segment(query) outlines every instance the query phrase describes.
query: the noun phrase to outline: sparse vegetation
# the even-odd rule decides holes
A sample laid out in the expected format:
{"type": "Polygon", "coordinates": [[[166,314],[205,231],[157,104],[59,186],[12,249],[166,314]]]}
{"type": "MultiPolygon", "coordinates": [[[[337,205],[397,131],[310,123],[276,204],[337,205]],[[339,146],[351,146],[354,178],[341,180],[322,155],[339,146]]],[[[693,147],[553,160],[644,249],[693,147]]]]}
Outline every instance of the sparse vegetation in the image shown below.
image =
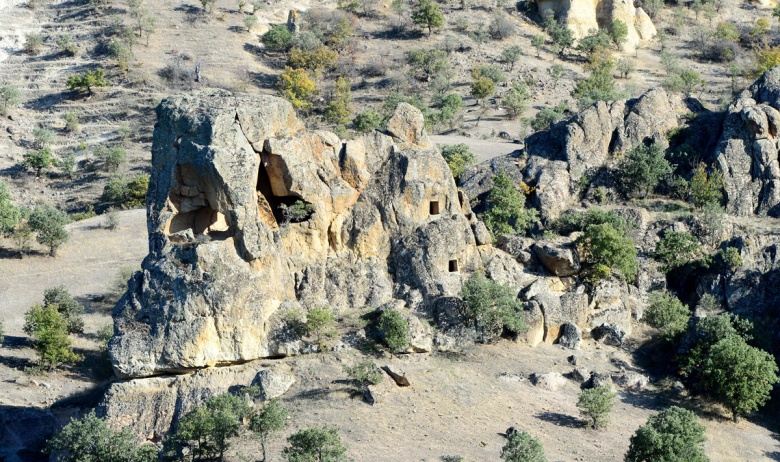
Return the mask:
{"type": "Polygon", "coordinates": [[[441,153],[447,163],[454,178],[457,180],[468,167],[476,163],[476,157],[470,150],[466,144],[458,144],[454,145],[448,145],[440,146],[441,153]]]}
{"type": "Polygon", "coordinates": [[[288,438],[288,446],[284,448],[283,453],[288,462],[344,462],[347,460],[346,455],[347,448],[342,444],[338,430],[336,428],[324,426],[326,427],[311,427],[297,432],[288,438]]]}
{"type": "Polygon", "coordinates": [[[526,326],[523,316],[524,306],[517,296],[516,290],[488,279],[482,274],[476,273],[467,280],[461,291],[461,297],[464,301],[466,314],[468,318],[475,326],[482,342],[487,343],[494,341],[500,337],[505,330],[517,334],[525,330],[526,326]]]}
{"type": "Polygon", "coordinates": [[[678,298],[667,290],[661,290],[650,293],[649,306],[645,314],[646,321],[652,326],[659,329],[663,338],[671,341],[685,331],[690,316],[690,312],[688,308],[680,302],[678,298]]]}
{"type": "Polygon", "coordinates": [[[703,453],[702,444],[706,441],[705,428],[698,420],[693,412],[676,406],[672,406],[649,418],[646,424],[640,427],[631,438],[630,446],[624,460],[626,462],[708,462],[709,458],[703,453]]]}
{"type": "Polygon", "coordinates": [[[515,432],[509,436],[507,442],[502,449],[501,456],[502,460],[506,462],[546,462],[547,460],[544,454],[543,447],[538,439],[525,432],[515,432]]]}
{"type": "Polygon", "coordinates": [[[24,332],[34,339],[34,346],[40,366],[49,370],[55,369],[64,363],[74,363],[81,358],[73,352],[71,340],[68,336],[68,322],[64,315],[58,311],[57,305],[51,304],[47,305],[34,305],[25,315],[24,332]]]}
{"type": "Polygon", "coordinates": [[[403,351],[409,344],[409,328],[407,320],[397,311],[388,310],[381,313],[378,323],[378,327],[383,340],[385,344],[392,352],[397,353],[403,351]]]}
{"type": "Polygon", "coordinates": [[[288,411],[277,397],[268,401],[259,412],[254,414],[251,419],[250,426],[251,431],[260,439],[263,456],[262,462],[268,461],[267,452],[267,446],[269,438],[275,433],[277,433],[285,428],[288,411]]]}
{"type": "Polygon", "coordinates": [[[594,429],[599,429],[607,426],[609,422],[609,415],[614,404],[615,393],[605,386],[602,386],[583,390],[580,394],[577,405],[583,417],[587,418],[590,426],[594,429]]]}
{"type": "Polygon", "coordinates": [[[525,209],[525,195],[516,189],[511,178],[502,171],[492,178],[493,186],[488,196],[487,203],[488,209],[480,217],[493,235],[515,233],[524,234],[538,217],[538,212],[534,209],[525,209]]]}

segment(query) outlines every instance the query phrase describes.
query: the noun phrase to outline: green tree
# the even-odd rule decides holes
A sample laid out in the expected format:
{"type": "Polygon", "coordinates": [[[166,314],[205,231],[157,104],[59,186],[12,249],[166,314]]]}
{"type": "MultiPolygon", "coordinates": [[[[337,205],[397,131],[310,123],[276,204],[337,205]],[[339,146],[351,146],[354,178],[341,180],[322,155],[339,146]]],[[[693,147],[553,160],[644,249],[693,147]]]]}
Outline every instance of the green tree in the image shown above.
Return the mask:
{"type": "Polygon", "coordinates": [[[67,81],[67,87],[71,90],[82,92],[86,91],[90,97],[93,93],[93,89],[99,87],[105,87],[110,84],[105,79],[105,72],[101,69],[97,69],[92,71],[87,71],[79,75],[70,76],[67,81]]]}
{"type": "Polygon", "coordinates": [[[114,173],[125,163],[127,155],[125,149],[119,146],[116,146],[108,148],[104,146],[99,146],[94,149],[94,154],[97,159],[101,161],[103,170],[107,172],[114,173]]]}
{"type": "Polygon", "coordinates": [[[638,270],[637,255],[633,240],[625,235],[625,230],[617,229],[610,223],[588,225],[583,234],[577,241],[582,247],[584,260],[591,265],[597,273],[602,273],[606,270],[614,269],[620,272],[629,283],[635,280],[638,270]]]}
{"type": "Polygon", "coordinates": [[[609,33],[610,37],[614,43],[617,47],[622,49],[628,38],[628,28],[625,22],[618,20],[614,20],[611,24],[609,29],[609,33]]]}
{"type": "Polygon", "coordinates": [[[260,412],[253,415],[250,424],[250,430],[256,434],[260,440],[263,454],[263,462],[267,462],[267,443],[271,435],[284,429],[288,412],[277,397],[269,401],[265,404],[260,412]]]}
{"type": "Polygon", "coordinates": [[[346,455],[347,448],[342,444],[338,430],[332,427],[312,427],[299,431],[288,438],[288,447],[284,448],[283,453],[288,462],[342,462],[347,460],[346,455]]]}
{"type": "Polygon", "coordinates": [[[703,452],[702,445],[705,441],[705,427],[700,423],[693,412],[676,406],[672,406],[647,419],[647,423],[639,428],[631,438],[629,449],[624,459],[625,462],[709,462],[709,458],[703,452]]]}
{"type": "Polygon", "coordinates": [[[335,92],[333,98],[325,109],[324,114],[324,119],[331,123],[343,125],[349,123],[351,112],[350,106],[351,100],[351,81],[340,76],[335,83],[335,92]]]}
{"type": "Polygon", "coordinates": [[[573,46],[575,39],[573,31],[568,26],[559,24],[550,16],[546,24],[548,34],[549,34],[558,55],[563,56],[568,48],[573,46]]]}
{"type": "Polygon", "coordinates": [[[464,301],[466,317],[475,325],[483,343],[489,343],[499,338],[505,329],[514,333],[519,333],[525,331],[526,327],[523,317],[524,306],[517,296],[516,290],[488,279],[483,274],[475,273],[466,281],[461,290],[461,297],[464,301]]]}
{"type": "Polygon", "coordinates": [[[515,432],[508,437],[508,442],[502,447],[501,458],[506,462],[547,462],[542,445],[538,439],[525,432],[515,432]]]}
{"type": "Polygon", "coordinates": [[[294,35],[287,27],[286,25],[276,25],[262,35],[260,39],[266,49],[277,52],[282,52],[287,50],[290,48],[294,35]]]}
{"type": "Polygon", "coordinates": [[[651,145],[640,144],[632,148],[627,152],[624,160],[620,163],[619,168],[621,177],[629,192],[643,198],[653,191],[662,178],[672,173],[673,169],[672,165],[665,159],[663,150],[661,146],[655,143],[651,145]]]}
{"type": "Polygon", "coordinates": [[[480,217],[493,235],[517,233],[524,234],[527,230],[538,218],[538,212],[534,209],[525,209],[525,195],[516,189],[513,180],[502,170],[492,178],[493,186],[487,197],[487,209],[480,217]]]}
{"type": "Polygon", "coordinates": [[[47,443],[44,452],[56,455],[56,460],[63,462],[154,462],[158,460],[156,446],[149,444],[137,445],[135,436],[127,427],[118,432],[110,428],[104,419],[98,418],[93,410],[81,418],[72,420],[47,443]]]}
{"type": "Polygon", "coordinates": [[[390,310],[386,310],[380,316],[378,324],[379,331],[386,346],[394,353],[401,352],[409,346],[409,326],[407,321],[398,311],[390,310]]]}
{"type": "Polygon", "coordinates": [[[363,133],[367,133],[380,128],[384,120],[384,116],[373,110],[369,109],[358,114],[352,121],[353,128],[359,132],[363,133]]]}
{"type": "Polygon", "coordinates": [[[700,247],[698,239],[689,233],[682,231],[667,231],[662,238],[656,245],[655,253],[657,258],[663,262],[663,271],[668,272],[672,270],[685,265],[697,259],[700,253],[700,247]]]}
{"type": "Polygon", "coordinates": [[[606,386],[602,386],[584,390],[580,393],[577,405],[583,417],[587,418],[593,429],[598,429],[606,426],[609,421],[609,415],[614,404],[615,394],[606,386]]]}
{"type": "Polygon", "coordinates": [[[334,327],[334,316],[331,310],[327,307],[320,308],[314,308],[308,311],[306,323],[307,335],[316,335],[316,340],[321,349],[324,349],[325,341],[336,335],[334,327]]]}
{"type": "Polygon", "coordinates": [[[461,143],[462,144],[450,145],[444,145],[440,146],[441,153],[448,165],[454,178],[458,179],[468,167],[476,163],[476,157],[469,149],[468,145],[461,143]]]}
{"type": "Polygon", "coordinates": [[[176,426],[175,432],[170,438],[169,443],[189,447],[194,460],[216,460],[223,461],[225,452],[230,448],[230,439],[237,436],[243,420],[251,416],[251,409],[243,398],[230,393],[210,397],[204,404],[193,409],[183,416],[176,426]]]}
{"type": "Polygon", "coordinates": [[[432,77],[448,69],[450,65],[449,59],[446,52],[442,50],[430,49],[414,49],[406,52],[406,61],[410,66],[412,74],[417,78],[429,82],[432,77]]]}
{"type": "Polygon", "coordinates": [[[4,181],[0,180],[0,236],[6,236],[12,233],[22,218],[22,211],[17,208],[11,201],[11,195],[4,181]]]}
{"type": "Polygon", "coordinates": [[[40,177],[42,170],[53,165],[55,160],[52,156],[51,148],[46,147],[33,151],[29,151],[24,154],[22,164],[26,167],[31,168],[36,171],[36,177],[40,177]]]}
{"type": "Polygon", "coordinates": [[[310,108],[312,104],[310,100],[318,91],[315,83],[304,69],[294,69],[286,66],[284,71],[280,76],[278,87],[281,94],[287,100],[297,109],[306,109],[310,108]]]}
{"type": "Polygon", "coordinates": [[[513,70],[514,66],[520,59],[522,55],[522,48],[517,45],[513,45],[504,49],[501,54],[501,58],[503,62],[510,64],[510,72],[513,70]]]}
{"type": "Polygon", "coordinates": [[[652,292],[649,298],[649,306],[644,316],[648,324],[660,330],[663,337],[668,340],[672,340],[686,330],[687,325],[690,314],[689,309],[672,293],[665,289],[652,292]]]}
{"type": "Polygon", "coordinates": [[[84,322],[81,316],[84,314],[84,308],[79,302],[74,299],[70,293],[66,290],[64,286],[59,286],[44,290],[44,306],[54,305],[61,314],[65,317],[68,333],[79,333],[83,332],[84,322]]]}
{"type": "Polygon", "coordinates": [[[718,169],[709,174],[704,163],[700,163],[695,170],[689,186],[689,194],[691,202],[698,208],[701,208],[708,204],[720,204],[723,196],[724,179],[722,174],[718,169]]]}
{"type": "Polygon", "coordinates": [[[753,411],[764,405],[769,398],[774,385],[780,380],[777,375],[778,367],[774,359],[769,353],[749,345],[739,336],[730,336],[713,345],[703,365],[702,374],[703,386],[713,397],[721,402],[731,411],[734,421],[738,422],[739,416],[753,411]]]}
{"type": "Polygon", "coordinates": [[[14,86],[5,85],[0,87],[0,115],[6,115],[9,108],[14,106],[18,104],[20,100],[20,91],[14,86]]]}
{"type": "Polygon", "coordinates": [[[417,0],[413,8],[412,15],[412,20],[414,24],[419,25],[428,29],[429,35],[431,35],[434,28],[438,28],[442,26],[444,22],[444,18],[439,5],[431,0],[417,0]]]}
{"type": "Polygon", "coordinates": [[[578,105],[581,110],[597,101],[612,101],[623,98],[624,94],[617,91],[615,85],[614,71],[615,69],[615,61],[611,59],[598,59],[592,64],[586,66],[590,71],[590,75],[585,79],[578,81],[572,94],[578,101],[578,105]]]}
{"type": "Polygon", "coordinates": [[[39,205],[34,208],[28,219],[28,224],[31,230],[36,233],[36,239],[38,243],[49,247],[51,256],[55,255],[58,248],[68,240],[69,235],[64,226],[70,222],[69,218],[67,214],[49,205],[39,205]]]}
{"type": "Polygon", "coordinates": [[[536,35],[532,36],[531,41],[532,46],[536,49],[537,57],[538,58],[540,57],[540,53],[544,46],[545,42],[545,40],[543,36],[539,35],[536,35]]]}
{"type": "Polygon", "coordinates": [[[475,77],[471,85],[471,95],[479,102],[486,98],[490,96],[495,92],[496,86],[495,82],[489,78],[485,76],[480,75],[475,77]]]}
{"type": "Polygon", "coordinates": [[[34,339],[35,349],[40,364],[50,370],[54,369],[63,363],[72,363],[77,361],[81,358],[72,351],[72,342],[67,333],[68,325],[64,315],[59,312],[56,305],[34,305],[25,315],[24,331],[34,339]]]}

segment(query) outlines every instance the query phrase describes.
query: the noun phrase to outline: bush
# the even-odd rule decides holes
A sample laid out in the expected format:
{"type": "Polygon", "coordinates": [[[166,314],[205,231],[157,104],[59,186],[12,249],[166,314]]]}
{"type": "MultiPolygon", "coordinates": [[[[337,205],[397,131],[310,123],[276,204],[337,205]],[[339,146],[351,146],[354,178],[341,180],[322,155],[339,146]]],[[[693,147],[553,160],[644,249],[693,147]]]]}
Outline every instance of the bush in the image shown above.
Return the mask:
{"type": "Polygon", "coordinates": [[[284,448],[283,453],[288,462],[347,462],[346,453],[347,448],[342,443],[337,429],[333,427],[326,427],[312,427],[299,431],[288,438],[288,447],[284,448]]]}
{"type": "Polygon", "coordinates": [[[598,429],[606,426],[609,421],[609,414],[614,404],[615,394],[606,386],[603,386],[584,390],[580,394],[577,405],[583,417],[587,418],[593,429],[598,429]]]}
{"type": "Polygon", "coordinates": [[[528,108],[527,102],[531,97],[526,86],[523,82],[515,82],[509,90],[501,97],[501,105],[507,109],[512,118],[516,118],[524,111],[528,108]]]}
{"type": "Polygon", "coordinates": [[[33,338],[40,365],[51,370],[64,363],[72,363],[77,361],[81,358],[72,351],[72,343],[68,335],[68,324],[64,315],[59,312],[56,305],[34,305],[25,315],[24,331],[33,338]]]}
{"type": "Polygon", "coordinates": [[[468,145],[461,143],[462,144],[450,145],[441,145],[440,147],[441,153],[448,165],[454,178],[457,180],[468,167],[476,163],[476,157],[469,149],[468,145]]]}
{"type": "Polygon", "coordinates": [[[709,458],[703,452],[702,445],[705,441],[705,427],[699,423],[694,413],[680,407],[672,406],[647,419],[647,423],[639,428],[631,438],[629,449],[624,459],[625,462],[708,462],[709,458]]]}
{"type": "Polygon", "coordinates": [[[615,68],[615,62],[610,58],[597,58],[595,62],[587,66],[590,71],[590,75],[585,79],[577,82],[575,89],[571,95],[578,100],[578,106],[581,111],[596,102],[601,101],[611,101],[618,100],[625,97],[625,94],[616,90],[614,74],[615,68]]]}
{"type": "Polygon", "coordinates": [[[612,210],[606,210],[595,208],[583,212],[575,211],[566,211],[550,226],[562,235],[568,235],[574,232],[583,231],[589,226],[608,223],[615,229],[624,233],[628,231],[629,226],[622,217],[612,210]]]}
{"type": "Polygon", "coordinates": [[[69,133],[76,133],[80,131],[80,125],[78,117],[75,113],[69,112],[64,115],[65,126],[65,130],[69,133]]]}
{"type": "Polygon", "coordinates": [[[351,98],[351,81],[340,76],[335,83],[335,91],[332,99],[324,111],[324,119],[328,122],[341,125],[349,123],[351,112],[350,106],[351,98]]]}
{"type": "Polygon", "coordinates": [[[482,74],[482,69],[476,68],[472,72],[472,81],[470,89],[471,95],[479,102],[494,94],[496,87],[496,81],[487,76],[482,74]]]}
{"type": "Polygon", "coordinates": [[[334,317],[332,311],[327,307],[315,308],[308,311],[306,323],[307,335],[316,335],[316,340],[321,349],[324,349],[324,341],[336,335],[333,325],[334,325],[334,317]]]}
{"type": "Polygon", "coordinates": [[[103,171],[114,173],[125,163],[127,155],[125,149],[118,146],[107,148],[104,146],[99,146],[94,149],[94,153],[98,160],[101,160],[103,171]]]}
{"type": "Polygon", "coordinates": [[[366,393],[369,386],[381,383],[384,378],[384,372],[378,368],[374,362],[370,360],[364,360],[352,366],[345,366],[344,369],[347,374],[357,387],[361,393],[366,393]]]}
{"type": "Polygon", "coordinates": [[[446,52],[442,50],[432,49],[414,49],[406,52],[406,63],[410,66],[412,74],[416,78],[428,82],[435,75],[444,71],[450,67],[450,62],[446,52]]]}
{"type": "Polygon", "coordinates": [[[288,54],[288,65],[295,69],[304,69],[318,73],[324,70],[330,69],[334,67],[338,60],[338,54],[325,45],[321,45],[310,52],[297,47],[293,47],[288,54]]]}
{"type": "Polygon", "coordinates": [[[584,259],[589,265],[599,269],[602,274],[605,267],[619,271],[629,283],[634,281],[638,272],[637,252],[632,239],[625,235],[625,230],[617,229],[610,223],[588,225],[583,234],[578,238],[577,243],[582,246],[584,259]]]}
{"type": "Polygon", "coordinates": [[[628,27],[623,21],[619,20],[614,20],[611,24],[609,28],[609,35],[612,40],[617,47],[622,49],[628,38],[628,27]]]}
{"type": "Polygon", "coordinates": [[[516,29],[515,24],[507,15],[501,13],[494,15],[489,26],[488,30],[491,37],[497,40],[503,40],[513,35],[516,29]]]}
{"type": "Polygon", "coordinates": [[[513,70],[515,63],[519,61],[522,56],[522,48],[517,45],[513,45],[504,49],[501,54],[501,60],[506,63],[510,63],[510,72],[513,70]]]}
{"type": "Polygon", "coordinates": [[[101,200],[114,205],[127,208],[132,208],[141,207],[145,205],[146,196],[149,184],[149,177],[145,175],[138,175],[128,180],[122,177],[114,177],[109,180],[104,188],[101,200]]]}
{"type": "Polygon", "coordinates": [[[359,132],[363,133],[367,133],[380,128],[384,121],[384,117],[375,111],[369,109],[358,114],[352,121],[353,128],[359,132]]]}
{"type": "Polygon", "coordinates": [[[20,100],[20,91],[14,86],[5,85],[0,87],[0,115],[6,115],[9,108],[14,106],[18,104],[20,100]]]}
{"type": "Polygon", "coordinates": [[[284,220],[283,225],[288,225],[291,223],[299,223],[308,219],[315,210],[313,205],[305,202],[305,201],[298,199],[292,205],[280,204],[280,209],[284,220]]]}
{"type": "Polygon", "coordinates": [[[669,77],[661,84],[668,92],[685,94],[683,95],[690,97],[693,92],[698,89],[703,89],[706,83],[697,72],[690,69],[678,69],[680,68],[671,70],[669,77]]]}
{"type": "Polygon", "coordinates": [[[685,331],[690,315],[689,309],[673,294],[666,290],[659,290],[651,293],[649,299],[649,306],[644,315],[647,322],[652,326],[660,330],[662,337],[668,340],[672,340],[685,331]]]}
{"type": "Polygon", "coordinates": [[[719,205],[723,197],[724,178],[722,173],[718,169],[709,174],[704,163],[700,163],[695,170],[689,186],[689,194],[690,200],[697,208],[701,208],[709,204],[714,204],[719,205]]]}
{"type": "Polygon", "coordinates": [[[460,295],[464,302],[466,316],[469,321],[473,322],[483,343],[489,343],[500,337],[505,329],[516,334],[524,331],[526,327],[523,317],[524,306],[517,296],[517,290],[488,279],[482,274],[476,273],[469,278],[463,286],[460,295]]]}
{"type": "Polygon", "coordinates": [[[493,235],[518,233],[525,234],[528,229],[538,218],[538,212],[534,209],[525,209],[525,195],[516,189],[512,180],[505,172],[501,171],[492,178],[493,186],[487,197],[487,210],[480,217],[493,235]]]}
{"type": "Polygon", "coordinates": [[[59,48],[61,53],[67,56],[73,57],[78,55],[78,47],[70,35],[64,35],[57,39],[56,43],[59,48]]]}
{"type": "Polygon", "coordinates": [[[228,393],[210,397],[204,404],[193,409],[183,416],[176,426],[175,431],[166,442],[169,450],[174,448],[180,450],[185,447],[189,448],[191,454],[199,460],[205,460],[216,459],[222,461],[225,453],[230,447],[230,439],[237,436],[243,420],[251,415],[251,409],[246,403],[244,398],[228,393]]]}
{"type": "Polygon", "coordinates": [[[51,288],[44,290],[44,299],[43,306],[53,305],[65,317],[68,333],[83,333],[84,322],[82,318],[84,311],[84,307],[71,296],[64,286],[51,288]]]}
{"type": "Polygon", "coordinates": [[[260,440],[263,454],[263,462],[267,462],[267,453],[266,449],[268,440],[272,434],[281,431],[285,426],[288,413],[287,409],[283,406],[278,398],[273,398],[265,404],[260,412],[253,415],[250,424],[250,430],[256,434],[260,440]]]}
{"type": "Polygon", "coordinates": [[[304,69],[294,69],[286,66],[284,71],[280,76],[278,86],[281,95],[286,99],[297,109],[306,109],[310,108],[312,104],[310,100],[318,91],[315,83],[304,69]]]}
{"type": "Polygon", "coordinates": [[[397,353],[403,351],[409,344],[409,328],[407,320],[397,311],[387,310],[382,313],[379,319],[378,326],[380,333],[385,344],[392,352],[397,353]]]}
{"type": "Polygon", "coordinates": [[[41,50],[43,41],[42,35],[30,33],[25,35],[25,41],[23,45],[23,51],[28,54],[35,56],[39,54],[41,50]]]}
{"type": "Polygon", "coordinates": [[[564,112],[559,111],[557,107],[552,109],[548,108],[544,108],[537,113],[530,123],[531,128],[535,131],[539,131],[548,130],[556,122],[560,120],[564,117],[564,112]]]}
{"type": "Polygon", "coordinates": [[[305,21],[308,26],[308,30],[313,31],[322,43],[334,49],[339,50],[344,49],[347,45],[353,34],[357,23],[357,18],[350,14],[339,10],[333,10],[322,8],[310,8],[304,15],[305,21]]]}
{"type": "Polygon", "coordinates": [[[699,242],[694,236],[687,232],[667,231],[662,238],[656,245],[655,256],[663,262],[662,271],[667,272],[685,265],[695,260],[699,257],[699,242]]]}
{"type": "Polygon", "coordinates": [[[109,427],[105,420],[97,417],[93,410],[80,419],[71,420],[66,426],[51,439],[47,441],[45,452],[56,455],[56,460],[63,462],[154,462],[158,460],[156,447],[151,444],[137,445],[136,436],[126,428],[116,431],[109,427]]]}
{"type": "Polygon", "coordinates": [[[543,447],[538,439],[525,432],[515,432],[509,436],[507,442],[502,449],[501,458],[506,462],[546,462],[547,460],[544,454],[543,447]]]}
{"type": "Polygon", "coordinates": [[[740,336],[728,336],[713,345],[705,361],[701,372],[703,388],[713,397],[722,403],[731,411],[734,421],[738,422],[739,416],[756,410],[767,402],[774,385],[780,380],[777,375],[778,367],[772,355],[764,351],[749,345],[740,336]]]}
{"type": "Polygon", "coordinates": [[[663,150],[661,146],[657,144],[647,145],[641,144],[630,149],[627,153],[625,158],[621,163],[619,167],[620,174],[629,194],[637,195],[643,198],[653,191],[662,178],[672,173],[673,169],[669,162],[665,159],[663,150]]]}
{"type": "Polygon", "coordinates": [[[36,233],[36,239],[38,243],[49,247],[50,255],[54,256],[58,248],[68,240],[69,235],[64,226],[70,222],[68,215],[64,212],[57,209],[49,205],[39,205],[34,208],[28,219],[28,224],[31,230],[36,233]]]}

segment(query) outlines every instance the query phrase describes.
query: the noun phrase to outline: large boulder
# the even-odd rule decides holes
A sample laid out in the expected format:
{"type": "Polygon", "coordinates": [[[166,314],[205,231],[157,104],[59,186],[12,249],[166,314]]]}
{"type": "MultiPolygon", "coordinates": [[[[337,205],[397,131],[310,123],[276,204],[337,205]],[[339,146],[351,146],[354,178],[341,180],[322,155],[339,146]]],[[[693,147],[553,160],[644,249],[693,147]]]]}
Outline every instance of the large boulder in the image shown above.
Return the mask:
{"type": "MultiPolygon", "coordinates": [[[[254,360],[298,351],[295,343],[272,341],[279,307],[295,302],[304,310],[327,305],[338,311],[381,305],[398,298],[415,312],[430,314],[438,298],[458,296],[464,278],[484,265],[480,249],[491,248],[441,155],[433,148],[425,132],[422,114],[412,106],[401,104],[388,123],[389,136],[376,131],[345,143],[328,131],[307,132],[289,103],[277,97],[237,95],[221,90],[208,90],[166,99],[158,106],[152,153],[152,168],[148,197],[149,254],[114,311],[115,333],[108,350],[118,377],[140,377],[254,360]]],[[[418,349],[427,350],[429,343],[421,339],[418,349]]]]}
{"type": "Polygon", "coordinates": [[[580,263],[579,256],[576,249],[570,239],[564,238],[558,238],[539,241],[534,244],[532,248],[537,258],[544,267],[551,273],[556,276],[571,276],[577,274],[580,269],[580,263]]]}

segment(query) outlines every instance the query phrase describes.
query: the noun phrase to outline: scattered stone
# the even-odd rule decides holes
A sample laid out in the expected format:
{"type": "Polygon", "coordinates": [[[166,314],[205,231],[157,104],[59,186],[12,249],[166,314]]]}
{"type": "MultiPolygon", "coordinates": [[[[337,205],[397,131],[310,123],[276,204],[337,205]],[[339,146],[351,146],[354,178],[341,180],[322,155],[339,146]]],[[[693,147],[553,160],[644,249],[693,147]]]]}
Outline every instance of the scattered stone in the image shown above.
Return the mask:
{"type": "Polygon", "coordinates": [[[568,362],[572,365],[577,365],[578,359],[576,355],[570,355],[567,359],[568,362]]]}
{"type": "Polygon", "coordinates": [[[605,324],[593,330],[591,334],[595,340],[599,341],[607,345],[616,346],[621,346],[627,338],[627,335],[624,330],[620,326],[613,324],[605,324]]]}
{"type": "Polygon", "coordinates": [[[268,401],[274,398],[278,398],[288,391],[291,386],[296,382],[295,378],[290,371],[284,371],[280,368],[265,369],[258,372],[252,383],[260,388],[260,398],[264,401],[268,401]]]}
{"type": "Polygon", "coordinates": [[[576,367],[571,373],[571,378],[579,383],[584,383],[591,379],[591,375],[587,368],[583,367],[576,367]]]}
{"type": "Polygon", "coordinates": [[[562,374],[555,372],[549,372],[551,373],[539,374],[532,374],[530,378],[533,385],[544,390],[551,391],[556,391],[565,384],[565,379],[562,374]]]}
{"type": "Polygon", "coordinates": [[[566,348],[578,350],[582,342],[582,330],[574,324],[566,322],[561,329],[561,334],[557,343],[566,348]]]}
{"type": "Polygon", "coordinates": [[[650,382],[649,378],[645,375],[633,372],[626,372],[613,376],[613,380],[615,384],[625,389],[632,391],[642,391],[650,382]]]}
{"type": "Polygon", "coordinates": [[[589,388],[607,387],[614,392],[615,387],[610,374],[604,373],[593,372],[590,377],[589,388]]]}

